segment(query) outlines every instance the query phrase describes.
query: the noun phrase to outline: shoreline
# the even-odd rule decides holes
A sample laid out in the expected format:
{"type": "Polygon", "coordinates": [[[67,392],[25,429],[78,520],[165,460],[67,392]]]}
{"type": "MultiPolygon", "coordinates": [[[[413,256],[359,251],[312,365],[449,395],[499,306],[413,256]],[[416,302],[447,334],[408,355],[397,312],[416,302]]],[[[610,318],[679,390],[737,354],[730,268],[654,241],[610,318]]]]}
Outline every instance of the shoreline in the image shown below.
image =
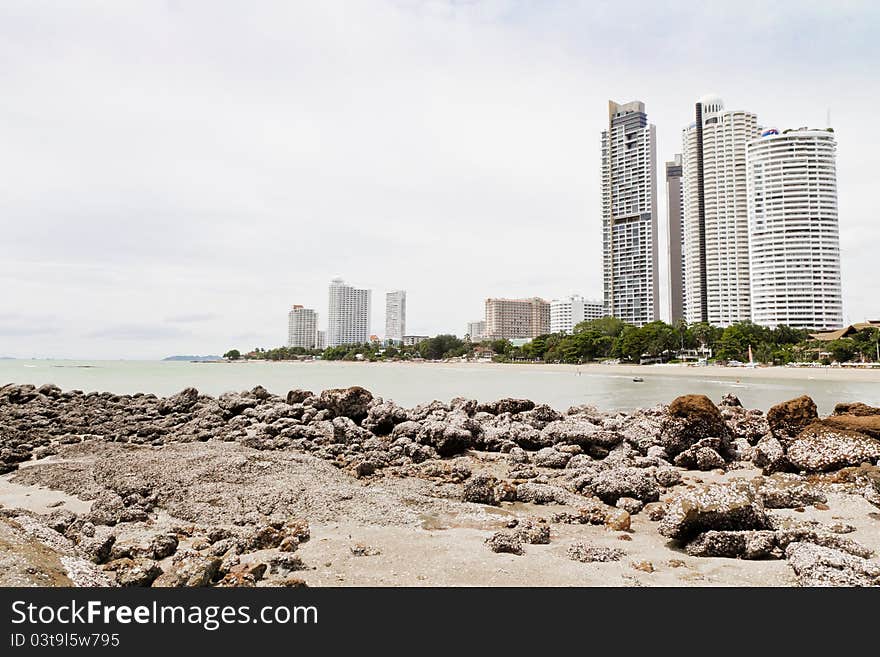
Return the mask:
{"type": "Polygon", "coordinates": [[[379,367],[390,366],[420,366],[451,369],[487,369],[500,370],[512,368],[519,370],[528,369],[547,372],[573,372],[585,375],[660,376],[722,378],[742,380],[754,380],[769,379],[880,382],[880,369],[834,368],[830,367],[800,368],[782,366],[750,367],[733,367],[710,365],[701,367],[673,364],[651,365],[587,363],[583,364],[548,363],[523,363],[411,361],[368,362],[364,361],[287,361],[250,360],[229,363],[238,365],[256,363],[273,364],[298,364],[309,365],[317,363],[331,365],[337,364],[379,367]]]}

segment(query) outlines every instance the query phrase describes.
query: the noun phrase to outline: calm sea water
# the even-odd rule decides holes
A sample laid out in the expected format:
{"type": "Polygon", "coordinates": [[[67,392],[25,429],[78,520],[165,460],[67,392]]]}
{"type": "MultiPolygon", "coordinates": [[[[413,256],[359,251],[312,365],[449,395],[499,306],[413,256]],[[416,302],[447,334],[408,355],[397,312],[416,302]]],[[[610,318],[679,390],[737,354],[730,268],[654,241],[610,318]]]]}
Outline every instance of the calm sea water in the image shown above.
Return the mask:
{"type": "Polygon", "coordinates": [[[189,386],[215,396],[225,391],[250,389],[258,384],[281,396],[294,387],[312,390],[360,385],[385,398],[409,406],[435,399],[447,401],[459,395],[484,401],[505,397],[528,398],[561,409],[577,404],[589,403],[606,410],[648,407],[687,393],[705,393],[717,402],[726,393],[735,393],[747,407],[767,409],[773,404],[803,394],[809,394],[826,414],[840,401],[860,401],[880,405],[880,385],[872,382],[823,380],[823,370],[805,373],[805,380],[728,378],[696,371],[685,376],[664,374],[661,368],[643,368],[641,383],[632,382],[632,374],[600,373],[573,367],[558,372],[529,367],[460,366],[323,362],[293,363],[201,363],[146,361],[88,361],[0,360],[0,383],[53,383],[64,389],[107,391],[121,394],[141,392],[169,395],[189,386]]]}

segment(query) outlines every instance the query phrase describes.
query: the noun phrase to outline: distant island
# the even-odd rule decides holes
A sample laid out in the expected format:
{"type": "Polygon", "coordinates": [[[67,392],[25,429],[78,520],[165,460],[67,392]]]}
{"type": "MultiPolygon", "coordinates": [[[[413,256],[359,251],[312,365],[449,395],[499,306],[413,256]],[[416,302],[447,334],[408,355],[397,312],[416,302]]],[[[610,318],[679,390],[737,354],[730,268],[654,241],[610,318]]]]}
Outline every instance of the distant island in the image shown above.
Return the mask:
{"type": "Polygon", "coordinates": [[[178,361],[199,362],[222,361],[222,357],[218,355],[175,355],[161,359],[164,361],[178,361]]]}

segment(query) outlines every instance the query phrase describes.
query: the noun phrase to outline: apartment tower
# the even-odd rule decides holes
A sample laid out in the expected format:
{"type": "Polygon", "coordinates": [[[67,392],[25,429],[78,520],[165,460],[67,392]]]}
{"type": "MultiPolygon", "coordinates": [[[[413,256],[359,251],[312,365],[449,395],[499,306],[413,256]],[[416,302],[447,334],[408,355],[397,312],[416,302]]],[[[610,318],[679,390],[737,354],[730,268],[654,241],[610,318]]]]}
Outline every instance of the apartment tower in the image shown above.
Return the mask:
{"type": "Polygon", "coordinates": [[[331,281],[329,288],[329,297],[327,339],[327,346],[331,347],[340,345],[365,343],[369,341],[370,331],[371,291],[364,289],[358,289],[345,283],[342,278],[336,278],[331,281]]]}
{"type": "Polygon", "coordinates": [[[318,314],[312,309],[305,308],[301,305],[293,305],[288,314],[288,347],[311,349],[319,348],[318,343],[317,334],[318,314]]]}
{"type": "Polygon", "coordinates": [[[490,298],[485,300],[485,309],[486,337],[491,340],[498,339],[530,339],[550,332],[550,304],[541,298],[534,297],[527,299],[514,299],[490,298]]]}
{"type": "Polygon", "coordinates": [[[659,319],[659,277],[657,231],[656,158],[655,126],[648,124],[644,103],[637,101],[621,104],[609,100],[608,127],[602,133],[602,170],[603,276],[605,313],[637,326],[659,319]]]}
{"type": "Polygon", "coordinates": [[[782,325],[811,330],[833,330],[843,327],[843,317],[836,177],[836,144],[833,131],[802,129],[779,132],[773,129],[766,130],[761,137],[749,142],[747,156],[748,210],[750,234],[751,310],[753,322],[770,327],[782,325]]]}
{"type": "Polygon", "coordinates": [[[725,110],[723,101],[718,96],[705,96],[695,104],[695,121],[683,131],[682,175],[683,189],[685,284],[684,310],[688,322],[708,322],[719,327],[750,319],[751,314],[749,285],[748,216],[746,181],[746,150],[748,142],[759,135],[757,116],[751,112],[725,110]]]}
{"type": "Polygon", "coordinates": [[[385,340],[395,344],[401,344],[406,331],[406,291],[402,290],[399,290],[386,293],[385,336],[385,340]]]}

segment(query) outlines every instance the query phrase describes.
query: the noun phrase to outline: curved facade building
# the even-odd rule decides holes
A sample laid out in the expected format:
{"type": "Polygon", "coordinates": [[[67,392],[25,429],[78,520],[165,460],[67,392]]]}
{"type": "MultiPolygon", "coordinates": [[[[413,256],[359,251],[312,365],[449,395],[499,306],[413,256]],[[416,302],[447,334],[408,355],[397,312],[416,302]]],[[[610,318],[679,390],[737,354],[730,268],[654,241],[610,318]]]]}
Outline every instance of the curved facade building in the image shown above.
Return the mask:
{"type": "Polygon", "coordinates": [[[780,325],[817,330],[831,330],[841,328],[843,320],[836,178],[836,142],[832,131],[801,129],[778,134],[771,130],[748,144],[747,163],[751,305],[752,318],[755,323],[772,327],[780,325]]]}
{"type": "Polygon", "coordinates": [[[750,318],[748,223],[746,179],[746,145],[759,135],[757,116],[752,112],[724,109],[723,101],[717,95],[700,98],[695,107],[695,122],[683,130],[682,161],[684,268],[684,299],[685,315],[688,323],[705,322],[724,327],[750,318]]]}

